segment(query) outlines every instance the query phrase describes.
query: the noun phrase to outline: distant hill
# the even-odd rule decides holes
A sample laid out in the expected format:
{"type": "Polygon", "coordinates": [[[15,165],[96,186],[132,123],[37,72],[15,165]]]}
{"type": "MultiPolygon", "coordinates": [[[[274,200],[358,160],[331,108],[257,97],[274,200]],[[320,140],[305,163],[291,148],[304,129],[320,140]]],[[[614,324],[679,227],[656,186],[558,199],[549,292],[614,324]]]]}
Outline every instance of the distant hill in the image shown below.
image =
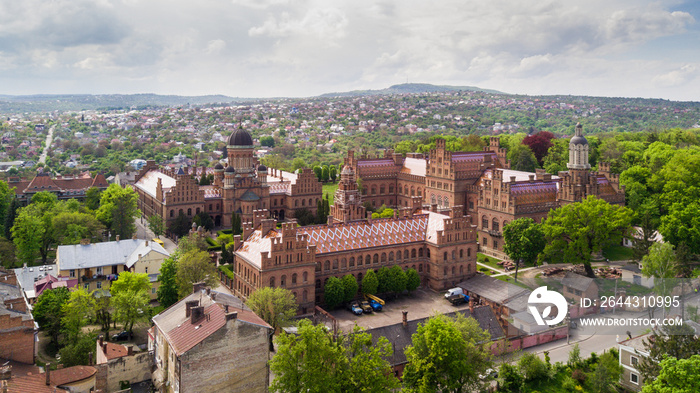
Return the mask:
{"type": "Polygon", "coordinates": [[[474,91],[497,94],[506,94],[495,90],[484,89],[472,86],[456,86],[436,85],[421,83],[408,83],[395,85],[388,88],[377,90],[357,90],[346,92],[327,93],[319,96],[320,97],[349,97],[362,96],[381,95],[402,94],[425,93],[443,92],[464,91],[474,91]]]}
{"type": "Polygon", "coordinates": [[[0,113],[37,112],[90,110],[109,109],[122,109],[170,106],[177,106],[190,104],[197,105],[252,101],[250,98],[237,98],[220,95],[188,96],[145,94],[125,94],[83,95],[76,94],[72,95],[32,95],[22,96],[0,95],[0,113]]]}

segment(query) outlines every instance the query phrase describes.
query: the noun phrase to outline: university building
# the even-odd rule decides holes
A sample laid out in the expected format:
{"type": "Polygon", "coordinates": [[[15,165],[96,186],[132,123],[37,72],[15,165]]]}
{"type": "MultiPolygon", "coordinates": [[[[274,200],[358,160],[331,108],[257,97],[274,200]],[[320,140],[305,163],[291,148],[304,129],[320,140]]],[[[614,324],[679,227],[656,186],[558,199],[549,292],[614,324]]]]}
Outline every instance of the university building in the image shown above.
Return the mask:
{"type": "Polygon", "coordinates": [[[554,208],[594,195],[612,204],[624,204],[624,187],[620,187],[618,176],[610,173],[607,163],[599,163],[599,172],[592,172],[589,163],[589,147],[579,123],[570,144],[569,170],[554,176],[540,170],[534,173],[511,170],[506,150],[500,147],[499,138],[492,138],[482,152],[451,152],[446,150],[444,140],[436,140],[436,147],[427,154],[409,154],[405,156],[387,150],[382,157],[357,157],[350,150],[341,173],[341,178],[326,225],[299,227],[294,223],[285,223],[278,229],[264,207],[254,213],[252,221],[244,225],[243,235],[235,238],[233,291],[244,299],[255,289],[266,286],[288,288],[294,292],[302,313],[308,313],[316,303],[323,303],[323,289],[328,278],[353,274],[360,283],[366,270],[398,265],[404,268],[415,268],[421,276],[424,285],[436,290],[446,289],[476,274],[476,251],[504,259],[502,233],[503,227],[513,220],[528,216],[539,223],[554,208]],[[397,208],[393,218],[373,219],[365,213],[365,201],[376,207],[384,205],[397,208]]]}
{"type": "Polygon", "coordinates": [[[306,168],[293,173],[272,169],[260,164],[254,155],[252,138],[248,132],[242,129],[236,129],[229,138],[227,145],[227,167],[218,162],[213,168],[198,167],[180,168],[176,171],[159,168],[154,161],[148,161],[136,176],[134,188],[139,197],[138,206],[144,216],[149,217],[153,215],[161,217],[167,226],[181,214],[191,219],[200,212],[205,212],[211,216],[216,226],[232,227],[232,212],[241,215],[242,222],[252,222],[255,210],[267,210],[270,216],[280,221],[294,217],[296,210],[307,209],[315,215],[317,203],[321,198],[321,185],[312,171],[306,168]],[[203,175],[214,175],[213,185],[200,186],[199,181],[203,175]]]}

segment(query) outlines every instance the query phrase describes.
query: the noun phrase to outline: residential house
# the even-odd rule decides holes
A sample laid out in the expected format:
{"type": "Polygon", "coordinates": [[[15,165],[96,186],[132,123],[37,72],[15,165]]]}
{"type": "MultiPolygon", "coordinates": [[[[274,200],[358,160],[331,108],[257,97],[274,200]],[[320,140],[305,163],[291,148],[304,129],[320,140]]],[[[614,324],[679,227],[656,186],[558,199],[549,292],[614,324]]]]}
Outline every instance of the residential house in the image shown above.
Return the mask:
{"type": "Polygon", "coordinates": [[[38,328],[34,321],[27,302],[23,296],[14,271],[0,268],[0,358],[28,364],[33,364],[35,360],[36,346],[36,332],[38,328]]]}
{"type": "Polygon", "coordinates": [[[583,298],[592,299],[598,299],[598,287],[594,280],[594,279],[577,274],[573,272],[567,272],[564,278],[561,282],[563,286],[563,294],[568,300],[573,300],[575,305],[580,305],[583,298]]]}
{"type": "Polygon", "coordinates": [[[45,368],[45,372],[42,373],[39,367],[33,366],[19,369],[21,373],[15,373],[15,368],[12,364],[7,371],[3,370],[3,379],[0,383],[0,390],[4,393],[90,393],[95,391],[95,380],[96,368],[89,366],[76,366],[54,370],[50,370],[50,363],[45,368]]]}
{"type": "Polygon", "coordinates": [[[147,273],[152,286],[150,296],[151,300],[156,300],[156,292],[159,284],[157,280],[162,263],[171,254],[156,242],[140,239],[121,240],[117,237],[117,241],[90,244],[86,242],[76,245],[64,245],[58,247],[56,261],[59,279],[67,278],[78,279],[79,285],[90,291],[100,289],[109,289],[110,283],[118,278],[119,273],[126,271],[137,273],[147,273]]]}
{"type": "Polygon", "coordinates": [[[651,336],[651,332],[643,335],[626,340],[618,343],[619,353],[619,363],[623,368],[623,372],[620,381],[621,386],[632,391],[641,391],[643,386],[644,380],[639,370],[638,365],[642,359],[649,356],[649,353],[646,349],[644,343],[651,336]]]}
{"type": "Polygon", "coordinates": [[[269,352],[273,328],[254,313],[237,297],[205,288],[203,283],[194,284],[193,293],[153,318],[154,326],[149,331],[149,351],[153,351],[155,368],[153,375],[154,384],[159,392],[193,392],[262,393],[268,391],[269,379],[269,352]]]}
{"type": "Polygon", "coordinates": [[[125,381],[133,384],[151,380],[151,372],[153,364],[153,355],[147,351],[140,351],[138,347],[127,345],[123,345],[105,341],[101,335],[96,342],[96,348],[95,367],[97,371],[96,384],[95,388],[102,391],[109,392],[115,392],[121,390],[121,384],[125,381]]]}

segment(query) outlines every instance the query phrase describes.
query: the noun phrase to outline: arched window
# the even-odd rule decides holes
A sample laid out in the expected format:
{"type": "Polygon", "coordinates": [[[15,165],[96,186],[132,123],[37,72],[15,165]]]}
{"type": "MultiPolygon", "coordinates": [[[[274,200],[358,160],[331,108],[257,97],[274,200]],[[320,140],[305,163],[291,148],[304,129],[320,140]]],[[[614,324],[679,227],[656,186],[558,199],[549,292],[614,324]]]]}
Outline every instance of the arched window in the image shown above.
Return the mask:
{"type": "Polygon", "coordinates": [[[341,269],[346,269],[347,267],[347,262],[346,258],[342,258],[341,261],[341,269]]]}
{"type": "Polygon", "coordinates": [[[318,289],[322,288],[321,287],[321,280],[319,279],[317,279],[315,283],[315,287],[318,289]]]}
{"type": "Polygon", "coordinates": [[[200,212],[200,208],[198,208],[200,207],[196,208],[196,214],[199,214],[200,212]]]}
{"type": "Polygon", "coordinates": [[[170,210],[170,214],[169,214],[171,218],[174,216],[174,210],[170,210]]]}
{"type": "Polygon", "coordinates": [[[324,264],[324,269],[325,271],[329,271],[330,269],[330,261],[326,260],[324,264]]]}
{"type": "Polygon", "coordinates": [[[295,207],[298,207],[298,200],[295,200],[295,207]]]}
{"type": "Polygon", "coordinates": [[[409,250],[407,249],[405,250],[404,251],[404,260],[408,259],[409,257],[409,250]]]}
{"type": "Polygon", "coordinates": [[[486,216],[482,216],[482,228],[484,229],[488,229],[488,218],[486,216]]]}
{"type": "Polygon", "coordinates": [[[444,276],[447,276],[448,274],[448,268],[446,267],[444,267],[444,276]]]}
{"type": "Polygon", "coordinates": [[[378,193],[376,192],[377,190],[375,185],[372,185],[371,189],[371,193],[372,195],[376,195],[378,193]]]}
{"type": "Polygon", "coordinates": [[[499,231],[499,227],[500,227],[499,223],[495,217],[492,222],[492,230],[497,231],[499,231]]]}
{"type": "Polygon", "coordinates": [[[469,247],[467,250],[467,257],[471,257],[471,250],[469,247]]]}
{"type": "Polygon", "coordinates": [[[303,283],[306,283],[308,280],[308,272],[304,271],[306,272],[303,272],[302,276],[303,280],[303,283]]]}
{"type": "Polygon", "coordinates": [[[461,249],[460,250],[460,259],[464,258],[463,257],[463,251],[465,250],[461,249]]]}
{"type": "Polygon", "coordinates": [[[354,257],[350,257],[349,262],[349,267],[351,268],[355,266],[355,259],[354,257]]]}
{"type": "Polygon", "coordinates": [[[387,261],[387,254],[383,252],[381,255],[381,262],[384,263],[387,261]]]}
{"type": "Polygon", "coordinates": [[[456,272],[455,266],[452,266],[451,273],[452,271],[452,276],[454,276],[456,272]]]}
{"type": "Polygon", "coordinates": [[[451,255],[453,260],[456,259],[456,251],[454,250],[452,250],[451,255]]]}
{"type": "Polygon", "coordinates": [[[339,265],[338,264],[338,259],[334,259],[333,262],[333,270],[337,270],[339,265]]]}
{"type": "Polygon", "coordinates": [[[371,257],[370,255],[366,255],[365,260],[365,265],[370,265],[371,263],[371,257]]]}
{"type": "Polygon", "coordinates": [[[302,206],[305,206],[306,204],[306,200],[304,199],[302,199],[302,206]]]}
{"type": "Polygon", "coordinates": [[[373,257],[373,262],[374,264],[378,264],[379,260],[379,256],[376,252],[373,257]]]}
{"type": "Polygon", "coordinates": [[[444,256],[443,260],[446,261],[447,261],[448,257],[448,254],[445,250],[444,255],[444,256]]]}
{"type": "Polygon", "coordinates": [[[467,265],[468,274],[469,273],[471,273],[471,265],[467,265]]]}
{"type": "Polygon", "coordinates": [[[275,277],[270,277],[270,281],[268,282],[270,282],[269,286],[273,288],[275,287],[275,277]]]}
{"type": "Polygon", "coordinates": [[[423,256],[423,248],[420,248],[418,251],[418,256],[422,258],[423,256]]]}
{"type": "Polygon", "coordinates": [[[415,191],[413,185],[411,188],[411,196],[415,196],[415,191]]]}
{"type": "Polygon", "coordinates": [[[381,195],[385,194],[385,185],[382,184],[380,187],[380,194],[383,194],[381,195]]]}
{"type": "Polygon", "coordinates": [[[390,262],[394,261],[394,253],[395,252],[391,251],[388,256],[388,259],[390,262]]]}
{"type": "Polygon", "coordinates": [[[463,275],[463,267],[464,266],[460,265],[459,270],[459,274],[462,275],[463,275]]]}
{"type": "Polygon", "coordinates": [[[418,188],[417,191],[417,195],[422,197],[422,192],[421,188],[418,188]]]}
{"type": "Polygon", "coordinates": [[[444,198],[443,205],[445,208],[449,208],[449,198],[445,196],[444,198]]]}
{"type": "Polygon", "coordinates": [[[397,251],[396,256],[397,261],[400,261],[402,258],[402,253],[399,249],[399,251],[397,251]]]}
{"type": "Polygon", "coordinates": [[[393,185],[389,185],[389,193],[392,194],[394,193],[394,187],[393,185]]]}
{"type": "Polygon", "coordinates": [[[437,204],[438,206],[442,206],[442,196],[438,196],[437,199],[437,204]]]}
{"type": "Polygon", "coordinates": [[[409,193],[408,189],[408,186],[405,186],[404,189],[404,193],[407,197],[409,193]]]}
{"type": "Polygon", "coordinates": [[[187,213],[188,216],[191,216],[192,214],[192,209],[190,208],[188,208],[187,213]]]}
{"type": "Polygon", "coordinates": [[[308,297],[308,291],[306,290],[303,291],[302,299],[305,303],[307,301],[308,297]]]}
{"type": "Polygon", "coordinates": [[[281,277],[280,284],[281,287],[285,287],[286,285],[286,275],[282,275],[281,277]]]}
{"type": "Polygon", "coordinates": [[[411,258],[414,258],[415,259],[417,254],[416,250],[415,248],[411,250],[411,258]]]}
{"type": "Polygon", "coordinates": [[[292,276],[292,282],[291,280],[292,285],[296,285],[297,283],[297,277],[298,277],[297,273],[293,273],[292,276]]]}
{"type": "Polygon", "coordinates": [[[430,255],[430,250],[428,247],[426,250],[426,257],[429,258],[430,258],[431,254],[430,255]]]}
{"type": "Polygon", "coordinates": [[[437,197],[433,194],[431,194],[431,204],[435,204],[437,203],[436,198],[437,197]]]}

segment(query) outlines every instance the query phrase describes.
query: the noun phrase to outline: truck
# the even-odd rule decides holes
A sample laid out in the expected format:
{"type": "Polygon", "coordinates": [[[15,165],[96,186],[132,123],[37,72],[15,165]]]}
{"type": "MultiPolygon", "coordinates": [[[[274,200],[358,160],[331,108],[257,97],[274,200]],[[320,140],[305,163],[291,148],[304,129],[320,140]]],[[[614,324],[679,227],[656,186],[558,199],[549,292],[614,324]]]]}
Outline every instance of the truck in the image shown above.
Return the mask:
{"type": "Polygon", "coordinates": [[[349,303],[347,307],[349,311],[356,315],[360,315],[364,312],[363,311],[358,302],[354,301],[356,302],[353,302],[349,303]]]}
{"type": "Polygon", "coordinates": [[[454,305],[458,305],[469,302],[469,296],[463,293],[461,294],[456,294],[449,297],[447,297],[447,300],[454,305]]]}
{"type": "Polygon", "coordinates": [[[373,310],[374,311],[382,311],[383,307],[386,303],[381,299],[376,296],[369,294],[365,294],[364,296],[365,298],[369,303],[373,310]]]}
{"type": "Polygon", "coordinates": [[[368,301],[363,301],[360,303],[360,307],[362,308],[363,313],[371,313],[373,312],[373,308],[372,307],[369,303],[368,301]]]}
{"type": "Polygon", "coordinates": [[[464,293],[462,288],[456,287],[454,288],[448,289],[445,295],[444,295],[446,299],[452,296],[456,295],[460,295],[464,293]]]}

